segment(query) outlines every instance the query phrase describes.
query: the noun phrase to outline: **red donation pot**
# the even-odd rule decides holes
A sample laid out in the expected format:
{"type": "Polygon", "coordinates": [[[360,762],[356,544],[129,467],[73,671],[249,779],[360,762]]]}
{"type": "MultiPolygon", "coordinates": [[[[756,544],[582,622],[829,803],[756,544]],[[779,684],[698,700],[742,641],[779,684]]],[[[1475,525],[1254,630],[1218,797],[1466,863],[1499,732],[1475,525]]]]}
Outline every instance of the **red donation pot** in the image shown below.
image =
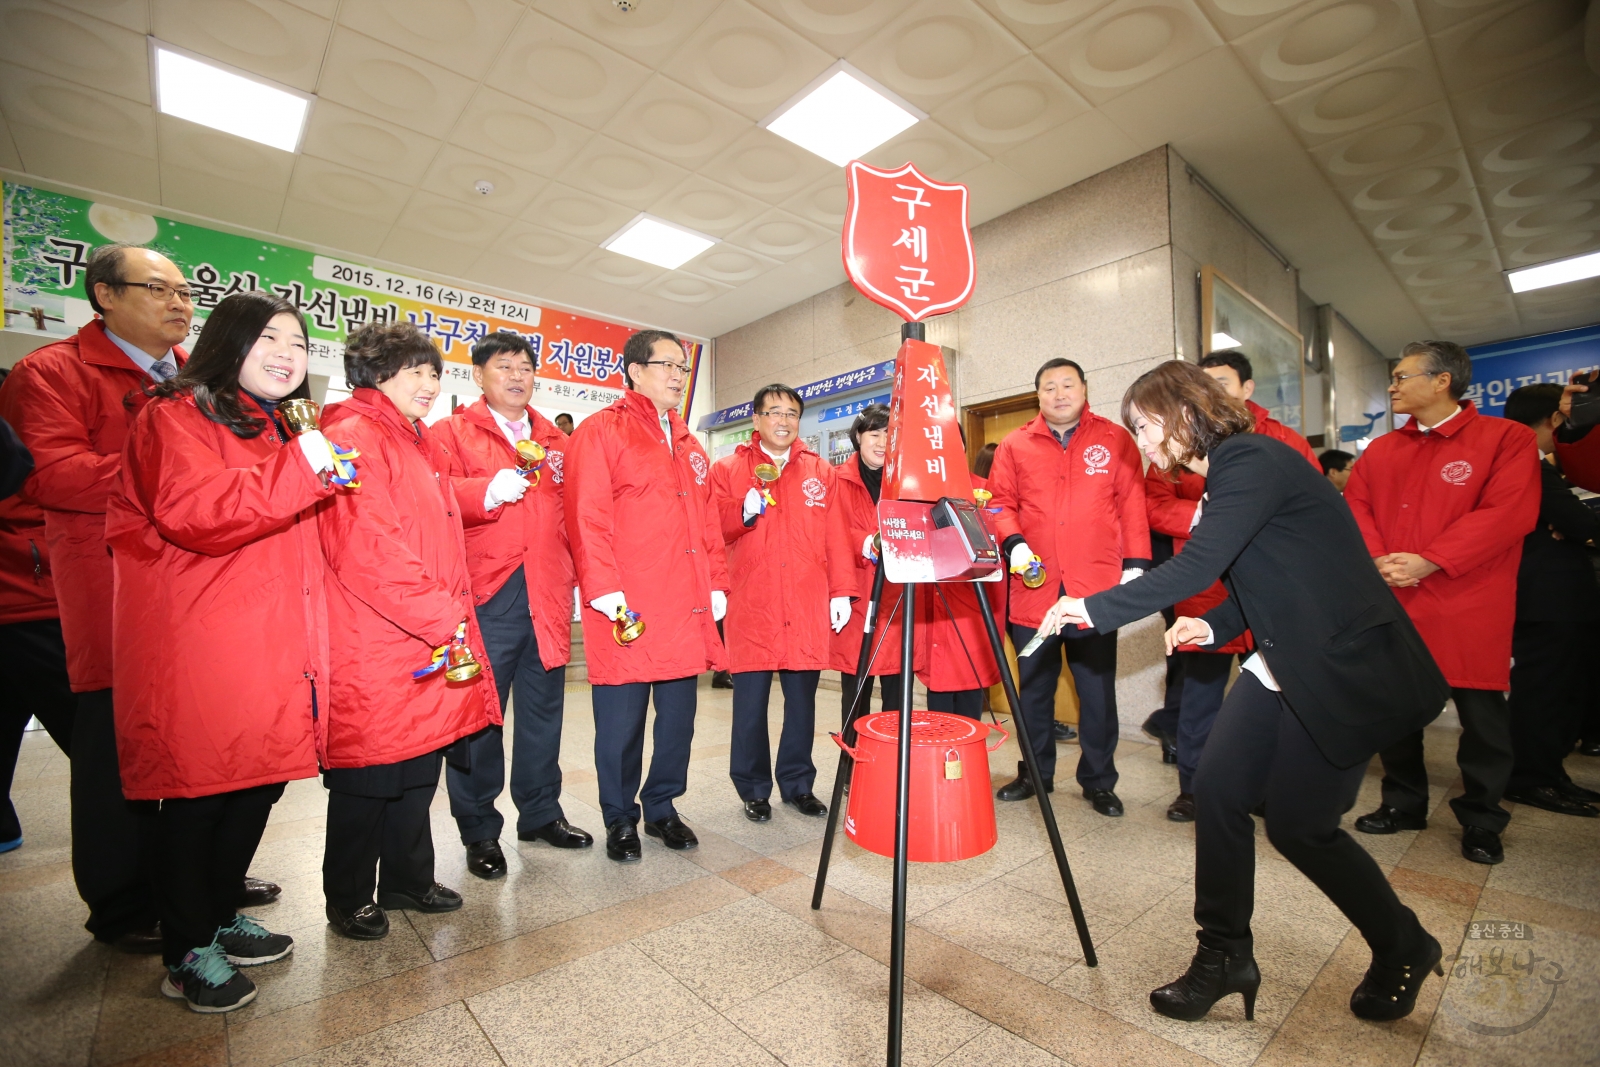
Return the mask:
{"type": "MultiPolygon", "coordinates": [[[[916,710],[912,712],[908,828],[908,860],[923,862],[947,862],[970,858],[987,852],[998,839],[987,755],[1009,737],[1003,728],[954,714],[916,710]],[[985,745],[991,730],[998,739],[985,745]]],[[[866,715],[857,722],[858,738],[855,748],[847,747],[838,734],[830,735],[855,761],[844,828],[847,835],[864,849],[887,857],[894,855],[899,711],[866,715]]]]}

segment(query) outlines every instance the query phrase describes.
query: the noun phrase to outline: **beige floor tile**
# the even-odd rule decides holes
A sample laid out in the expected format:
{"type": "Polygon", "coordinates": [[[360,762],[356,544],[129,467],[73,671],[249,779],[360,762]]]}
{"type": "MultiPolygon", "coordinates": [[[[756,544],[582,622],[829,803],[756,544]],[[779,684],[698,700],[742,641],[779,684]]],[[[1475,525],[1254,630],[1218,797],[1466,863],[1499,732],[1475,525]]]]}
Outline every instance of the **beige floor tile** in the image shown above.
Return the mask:
{"type": "MultiPolygon", "coordinates": [[[[488,882],[464,872],[454,883],[465,899],[461,910],[437,915],[408,911],[401,920],[417,931],[433,959],[441,959],[509,938],[583,914],[588,908],[553,879],[534,872],[508,854],[508,875],[488,882]]],[[[391,912],[391,922],[398,916],[391,912]]]]}
{"type": "MultiPolygon", "coordinates": [[[[1074,882],[1085,911],[1125,923],[1132,921],[1187,882],[1187,872],[1181,876],[1167,876],[1145,872],[1135,878],[1114,856],[1069,847],[1068,856],[1074,882]]],[[[1045,855],[1003,876],[1002,881],[1015,887],[1064,904],[1067,898],[1053,855],[1045,855]]]]}
{"type": "Polygon", "coordinates": [[[257,999],[231,1016],[231,1023],[236,1025],[299,1005],[312,1002],[434,962],[422,939],[405,918],[405,913],[390,913],[390,935],[378,942],[359,942],[341,936],[325,922],[295,930],[281,930],[295,938],[294,952],[284,960],[246,970],[259,989],[257,999]]]}
{"type": "MultiPolygon", "coordinates": [[[[1001,882],[981,887],[915,919],[917,926],[1042,983],[1047,983],[1084,956],[1067,906],[1001,882]]],[[[1088,918],[1092,939],[1099,944],[1119,931],[1123,924],[1091,914],[1088,918]]]]}
{"type": "Polygon", "coordinates": [[[90,1064],[110,1064],[177,1045],[187,1045],[222,1035],[225,1025],[224,1016],[192,1013],[181,1000],[168,999],[159,992],[165,972],[159,956],[130,956],[112,952],[98,1018],[90,1064]]]}
{"type": "Polygon", "coordinates": [[[992,1025],[939,1062],[939,1067],[1070,1067],[1064,1061],[1000,1027],[992,1025]]]}
{"type": "Polygon", "coordinates": [[[0,896],[0,915],[26,917],[27,922],[0,920],[6,932],[6,966],[0,968],[0,1058],[13,1058],[16,1063],[86,1063],[96,1031],[108,971],[115,951],[93,941],[82,925],[87,913],[69,879],[12,891],[0,896]]]}
{"type": "Polygon", "coordinates": [[[453,1003],[361,1037],[288,1062],[291,1067],[370,1067],[381,1064],[385,1067],[430,1067],[446,1064],[456,1067],[500,1067],[502,1061],[464,1004],[453,1003]]]}
{"type": "Polygon", "coordinates": [[[674,1035],[618,1062],[616,1067],[781,1067],[779,1061],[726,1019],[719,1016],[674,1035]]]}

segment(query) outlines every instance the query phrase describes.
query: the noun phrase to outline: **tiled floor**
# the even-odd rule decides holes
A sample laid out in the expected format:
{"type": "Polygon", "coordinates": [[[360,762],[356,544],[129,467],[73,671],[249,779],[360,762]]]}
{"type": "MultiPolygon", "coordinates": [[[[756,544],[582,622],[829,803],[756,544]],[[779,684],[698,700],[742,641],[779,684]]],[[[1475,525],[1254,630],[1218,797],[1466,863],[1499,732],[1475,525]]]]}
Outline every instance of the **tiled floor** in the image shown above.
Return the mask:
{"type": "MultiPolygon", "coordinates": [[[[433,808],[440,880],[463,891],[467,907],[446,917],[393,914],[391,937],[373,945],[342,940],[323,925],[320,887],[324,794],[316,781],[293,783],[276,809],[253,871],[284,883],[283,900],[258,912],[267,926],[296,936],[294,956],[251,972],[262,992],[254,1004],[228,1016],[199,1016],[158,995],[158,960],[119,955],[88,940],[68,861],[66,762],[41,732],[26,738],[13,794],[25,826],[26,846],[0,858],[0,1063],[40,1067],[71,1064],[249,1065],[607,1065],[868,1065],[884,1062],[890,862],[841,841],[822,911],[809,908],[822,824],[778,806],[769,825],[747,823],[726,775],[730,696],[703,686],[690,788],[679,807],[703,841],[700,850],[677,855],[646,838],[644,862],[619,868],[598,849],[576,854],[505,840],[512,872],[494,884],[468,877],[442,790],[433,808]]],[[[1192,828],[1163,819],[1176,779],[1152,746],[1124,741],[1120,756],[1126,818],[1099,818],[1069,788],[1056,795],[1056,809],[1101,962],[1085,968],[1035,806],[1000,805],[998,846],[975,860],[912,867],[904,1062],[959,1067],[1222,1065],[1578,1064],[1600,1062],[1600,823],[1515,807],[1501,867],[1465,863],[1447,807],[1425,832],[1361,839],[1390,873],[1391,881],[1445,946],[1449,979],[1428,981],[1415,1015],[1392,1025],[1363,1024],[1345,1006],[1369,959],[1359,935],[1262,838],[1255,926],[1263,985],[1254,1023],[1234,996],[1199,1024],[1174,1023],[1149,1011],[1147,991],[1181,973],[1192,951],[1192,828]],[[1492,944],[1462,940],[1470,919],[1521,922],[1532,940],[1492,944]]],[[[569,818],[598,832],[587,688],[570,686],[564,757],[569,818]]],[[[1454,783],[1454,732],[1436,727],[1428,741],[1438,805],[1454,783]]],[[[1577,780],[1600,788],[1600,761],[1574,755],[1567,765],[1577,780]]],[[[834,746],[818,735],[819,795],[831,786],[834,746]]],[[[998,780],[1016,765],[1010,743],[991,762],[998,780]]],[[[1369,774],[1356,814],[1376,804],[1377,778],[1369,774]]]]}

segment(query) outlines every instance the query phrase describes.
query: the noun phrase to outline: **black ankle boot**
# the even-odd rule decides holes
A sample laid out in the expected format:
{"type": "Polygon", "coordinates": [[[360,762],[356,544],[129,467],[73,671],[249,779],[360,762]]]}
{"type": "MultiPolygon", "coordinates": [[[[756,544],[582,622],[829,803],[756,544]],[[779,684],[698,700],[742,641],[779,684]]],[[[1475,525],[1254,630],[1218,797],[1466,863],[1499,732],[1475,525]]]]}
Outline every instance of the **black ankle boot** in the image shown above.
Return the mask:
{"type": "Polygon", "coordinates": [[[1390,1021],[1404,1017],[1412,1011],[1423,980],[1429,970],[1442,977],[1444,972],[1441,965],[1442,951],[1440,943],[1430,935],[1425,935],[1424,944],[1400,963],[1389,965],[1374,958],[1363,980],[1353,992],[1350,1001],[1351,1011],[1360,1018],[1373,1021],[1390,1021]]]}
{"type": "Polygon", "coordinates": [[[1228,956],[1223,951],[1200,946],[1186,973],[1177,980],[1150,992],[1150,1002],[1155,1011],[1165,1016],[1187,1021],[1195,1021],[1203,1018],[1217,1001],[1233,992],[1243,995],[1246,1021],[1253,1021],[1254,1006],[1260,983],[1260,973],[1253,958],[1228,956]]]}

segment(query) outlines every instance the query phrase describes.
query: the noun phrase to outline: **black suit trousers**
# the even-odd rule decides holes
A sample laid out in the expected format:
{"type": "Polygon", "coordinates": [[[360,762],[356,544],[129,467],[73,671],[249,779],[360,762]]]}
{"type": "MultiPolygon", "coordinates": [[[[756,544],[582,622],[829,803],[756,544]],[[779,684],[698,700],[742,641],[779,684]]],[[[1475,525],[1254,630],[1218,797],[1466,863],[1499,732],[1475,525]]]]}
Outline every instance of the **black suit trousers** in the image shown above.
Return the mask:
{"type": "Polygon", "coordinates": [[[443,750],[393,764],[325,773],[324,780],[329,787],[323,870],[325,902],[348,913],[375,901],[374,892],[395,890],[421,896],[433,885],[435,856],[431,830],[430,804],[436,794],[443,750]]]}
{"type": "Polygon", "coordinates": [[[741,799],[769,799],[775,777],[782,800],[813,792],[816,770],[811,754],[815,728],[815,699],[821,671],[782,671],[777,671],[784,700],[782,726],[774,771],[768,725],[768,710],[773,671],[733,672],[733,717],[730,754],[730,776],[741,799]]]}
{"type": "MultiPolygon", "coordinates": [[[[1080,755],[1076,771],[1077,782],[1086,789],[1114,789],[1118,780],[1114,755],[1120,731],[1115,690],[1117,655],[1117,630],[1102,633],[1069,629],[1048,638],[1031,656],[1019,659],[1020,699],[1041,777],[1048,780],[1055,777],[1056,745],[1053,737],[1055,694],[1064,654],[1078,694],[1080,710],[1078,724],[1080,755]]],[[[1034,636],[1036,629],[1012,623],[1009,634],[1019,653],[1034,636]]]]}
{"type": "Polygon", "coordinates": [[[636,824],[642,812],[645,821],[660,822],[676,814],[675,800],[686,792],[696,710],[698,675],[673,680],[592,686],[592,701],[595,724],[595,760],[602,814],[608,828],[623,820],[636,824]],[[641,789],[645,726],[652,698],[655,708],[650,769],[641,789]]]}
{"type": "Polygon", "coordinates": [[[150,929],[158,920],[155,861],[158,807],[155,801],[130,802],[123,796],[115,735],[112,689],[77,693],[77,712],[73,728],[70,781],[73,873],[79,894],[91,911],[84,927],[98,939],[111,942],[125,933],[150,929]]]}
{"type": "MultiPolygon", "coordinates": [[[[1509,711],[1504,694],[1495,690],[1452,688],[1451,693],[1462,727],[1456,758],[1464,784],[1464,793],[1449,802],[1460,824],[1501,833],[1511,816],[1499,803],[1512,773],[1513,758],[1509,711]]],[[[1424,734],[1420,729],[1384,749],[1380,754],[1385,774],[1382,785],[1382,803],[1424,819],[1428,814],[1428,780],[1424,757],[1424,734]]]]}
{"type": "Polygon", "coordinates": [[[240,888],[258,846],[274,804],[283,795],[285,784],[279,783],[202,797],[161,800],[158,821],[161,923],[164,942],[164,963],[177,966],[189,951],[209,945],[219,929],[234,922],[240,888]]]}
{"type": "Polygon", "coordinates": [[[1509,715],[1514,762],[1509,785],[1513,788],[1555,787],[1566,779],[1563,763],[1582,731],[1594,692],[1592,656],[1600,640],[1600,623],[1563,621],[1518,622],[1514,630],[1509,715]]]}
{"type": "Polygon", "coordinates": [[[0,712],[0,780],[6,802],[0,808],[0,844],[22,838],[23,832],[9,794],[24,733],[29,719],[37,716],[60,750],[70,757],[72,731],[78,701],[71,691],[66,666],[65,650],[59,620],[52,618],[0,625],[0,657],[8,666],[8,681],[11,691],[0,712]]]}

